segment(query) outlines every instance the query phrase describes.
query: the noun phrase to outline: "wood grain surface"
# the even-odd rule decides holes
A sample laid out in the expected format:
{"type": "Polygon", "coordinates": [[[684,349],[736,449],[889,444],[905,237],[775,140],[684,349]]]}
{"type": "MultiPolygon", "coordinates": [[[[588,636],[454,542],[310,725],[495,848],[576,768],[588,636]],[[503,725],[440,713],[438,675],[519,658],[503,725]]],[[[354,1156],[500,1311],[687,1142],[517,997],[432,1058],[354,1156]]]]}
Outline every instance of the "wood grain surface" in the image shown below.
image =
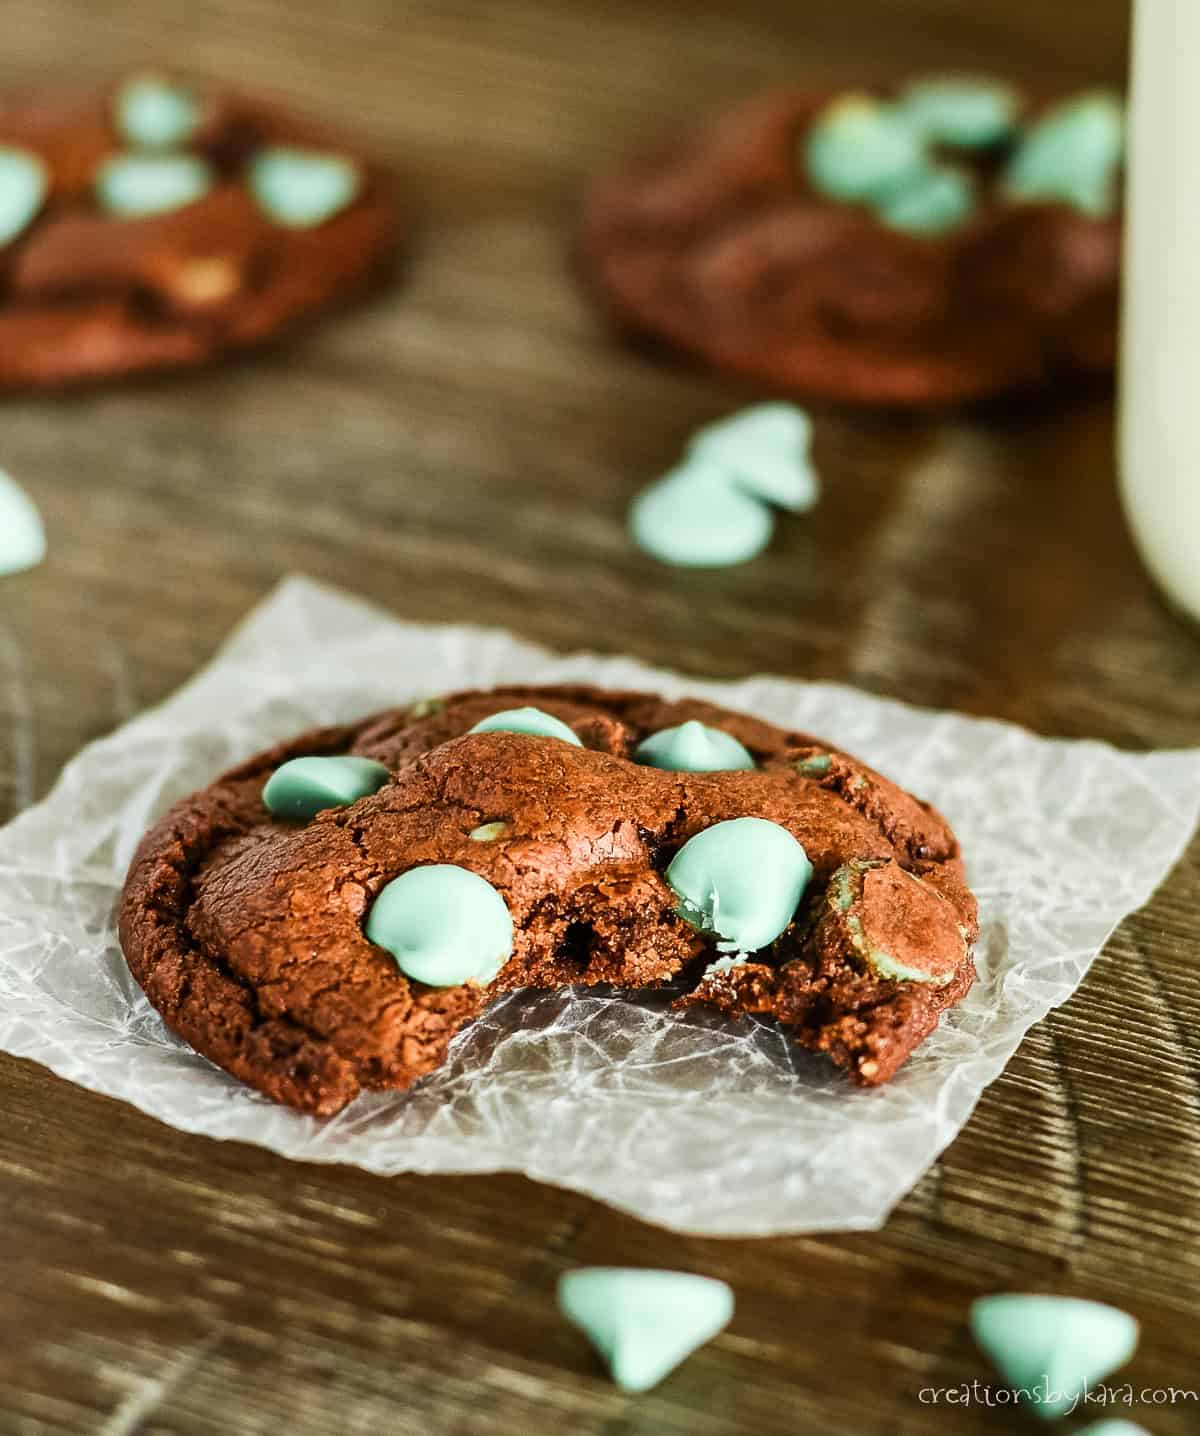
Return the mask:
{"type": "MultiPolygon", "coordinates": [[[[918,66],[985,65],[1048,86],[1123,79],[1128,14],[1115,0],[531,0],[44,0],[5,9],[4,85],[166,59],[271,88],[356,126],[404,172],[423,221],[402,282],[377,302],[271,352],[191,378],[0,405],[0,462],[26,483],[47,517],[51,555],[41,570],[0,584],[0,807],[12,812],[44,791],[70,753],[181,683],[282,574],[298,570],[347,586],[415,619],[484,621],[561,648],[589,645],[716,677],[760,670],[849,681],[876,692],[1139,747],[1200,743],[1199,639],[1161,606],[1136,565],[1115,502],[1110,396],[946,420],[818,413],[825,502],[805,521],[785,520],[764,559],[724,573],[672,573],[632,552],[622,522],[633,491],[670,463],[690,430],[748,397],[745,391],[615,343],[583,302],[571,276],[567,242],[585,176],[628,144],[773,79],[904,75],[918,66]]],[[[671,1237],[582,1198],[511,1177],[385,1180],[186,1136],[17,1060],[0,1058],[0,1433],[216,1436],[563,1431],[591,1436],[1033,1431],[1039,1423],[1006,1410],[922,1405],[919,1389],[987,1378],[963,1323],[973,1296],[1025,1287],[1114,1300],[1140,1317],[1145,1335],[1127,1375],[1136,1387],[1200,1387],[1196,1289],[1200,1266],[1200,846],[1194,846],[1155,900],[1116,934],[1074,1001],[1036,1028],[959,1138],[879,1234],[741,1242],[671,1237]],[[621,1396],[552,1305],[559,1272],[589,1262],[661,1264],[731,1281],[739,1303],[732,1327],[651,1394],[621,1396]]],[[[1200,1427],[1200,1401],[1123,1410],[1159,1436],[1200,1427]]]]}

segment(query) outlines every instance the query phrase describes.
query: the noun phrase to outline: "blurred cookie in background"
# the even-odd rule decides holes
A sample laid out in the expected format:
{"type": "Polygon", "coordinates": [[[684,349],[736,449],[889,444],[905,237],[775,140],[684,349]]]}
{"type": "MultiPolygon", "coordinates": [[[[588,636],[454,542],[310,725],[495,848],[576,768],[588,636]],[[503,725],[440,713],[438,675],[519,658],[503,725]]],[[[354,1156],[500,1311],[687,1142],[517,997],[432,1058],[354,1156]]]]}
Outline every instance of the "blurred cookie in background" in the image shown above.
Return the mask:
{"type": "Polygon", "coordinates": [[[580,259],[586,277],[618,327],[656,339],[775,393],[853,403],[938,406],[1048,388],[1112,370],[1115,352],[1124,118],[1120,97],[1098,89],[1035,104],[1009,84],[987,78],[951,75],[923,77],[902,88],[818,94],[789,90],[758,96],[703,128],[633,159],[592,185],[581,228],[580,259]]]}
{"type": "Polygon", "coordinates": [[[132,74],[102,93],[40,92],[13,98],[0,108],[0,386],[56,386],[205,363],[227,352],[267,340],[382,278],[404,229],[395,178],[328,129],[270,103],[164,73],[132,74]]]}

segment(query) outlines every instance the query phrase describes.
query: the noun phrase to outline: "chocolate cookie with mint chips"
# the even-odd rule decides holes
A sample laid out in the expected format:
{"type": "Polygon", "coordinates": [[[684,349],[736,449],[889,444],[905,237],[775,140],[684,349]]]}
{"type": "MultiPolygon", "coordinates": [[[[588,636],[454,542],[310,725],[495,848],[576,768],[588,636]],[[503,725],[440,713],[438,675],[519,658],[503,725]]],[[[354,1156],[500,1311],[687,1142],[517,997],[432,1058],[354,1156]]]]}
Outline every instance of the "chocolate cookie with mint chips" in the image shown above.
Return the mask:
{"type": "Polygon", "coordinates": [[[616,167],[591,186],[578,245],[583,275],[615,323],[780,394],[855,403],[933,406],[989,399],[1011,392],[1045,390],[1111,371],[1115,357],[1123,136],[1122,102],[1108,91],[1087,91],[1037,103],[1004,82],[970,76],[928,76],[907,86],[819,94],[800,89],[773,91],[731,109],[706,128],[684,134],[616,167]]]}
{"type": "Polygon", "coordinates": [[[439,1065],[454,1034],[501,992],[600,982],[633,989],[678,982],[683,1003],[776,1017],[804,1047],[826,1053],[860,1085],[885,1083],[972,984],[976,911],[955,837],[938,813],[851,757],[813,738],[707,703],[577,686],[466,692],[304,735],[257,756],[176,805],[142,840],[127,878],[120,910],[120,938],[131,970],[167,1023],[199,1052],[270,1097],[307,1113],[334,1114],[362,1090],[403,1089],[439,1065]]]}
{"type": "Polygon", "coordinates": [[[333,132],[270,102],[168,74],[134,74],[101,92],[75,93],[42,90],[10,98],[0,109],[0,385],[50,387],[199,364],[272,337],[367,287],[384,273],[405,227],[394,177],[333,132]]]}

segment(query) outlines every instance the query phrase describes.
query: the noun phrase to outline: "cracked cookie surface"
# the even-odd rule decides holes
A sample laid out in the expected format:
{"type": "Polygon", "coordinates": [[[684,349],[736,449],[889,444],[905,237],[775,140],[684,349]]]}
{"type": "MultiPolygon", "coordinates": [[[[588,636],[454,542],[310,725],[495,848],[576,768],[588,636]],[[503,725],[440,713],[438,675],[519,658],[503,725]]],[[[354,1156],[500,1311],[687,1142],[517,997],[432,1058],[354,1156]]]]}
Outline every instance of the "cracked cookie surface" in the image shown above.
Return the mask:
{"type": "Polygon", "coordinates": [[[43,165],[46,195],[33,217],[0,250],[0,386],[55,386],[206,363],[224,353],[265,341],[363,288],[383,273],[403,230],[394,177],[328,128],[271,103],[215,86],[195,86],[196,127],[176,149],[137,151],[119,131],[116,108],[122,87],[83,93],[36,92],[10,97],[0,108],[0,146],[43,165]],[[252,181],[255,157],[280,150],[342,161],[358,185],[351,198],[320,222],[297,226],[274,218],[254,196],[252,181]],[[188,164],[210,177],[197,183],[198,197],[157,212],[116,212],[104,203],[105,176],[131,160],[146,166],[188,164]]]}
{"type": "Polygon", "coordinates": [[[948,233],[926,236],[886,226],[868,208],[817,192],[798,159],[806,134],[834,95],[782,89],[736,106],[707,127],[643,153],[594,182],[585,206],[578,251],[584,275],[617,325],[631,332],[653,337],[716,367],[797,397],[877,404],[934,405],[982,400],[1011,391],[1031,391],[1112,369],[1115,355],[1121,216],[1094,217],[1058,203],[1008,203],[1000,195],[995,157],[954,157],[977,172],[981,197],[978,212],[948,233]]]}
{"type": "Polygon", "coordinates": [[[805,1047],[825,1052],[861,1084],[885,1082],[971,985],[976,918],[956,840],[941,816],[859,762],[816,739],[702,702],[577,687],[540,687],[464,693],[307,734],[257,756],[175,806],[144,838],[130,867],[120,911],[120,938],[130,968],[167,1023],[207,1058],[277,1100],[309,1113],[331,1114],[364,1089],[404,1088],[439,1065],[454,1034],[500,992],[601,982],[634,989],[678,980],[683,1004],[776,1016],[805,1047]],[[685,841],[718,822],[750,815],[778,823],[803,844],[814,873],[793,921],[768,949],[707,975],[717,944],[685,923],[663,874],[685,841]],[[367,940],[363,921],[380,890],[403,871],[432,862],[462,866],[484,878],[502,895],[514,920],[513,954],[491,984],[432,988],[405,977],[390,953],[367,940]],[[384,763],[392,777],[376,792],[304,822],[273,818],[261,801],[266,779],[289,758],[347,753],[384,763]],[[730,733],[754,755],[756,769],[685,774],[638,765],[630,755],[648,735],[693,719],[730,733]],[[568,725],[583,746],[521,733],[467,731],[489,715],[530,703],[568,725]]]}

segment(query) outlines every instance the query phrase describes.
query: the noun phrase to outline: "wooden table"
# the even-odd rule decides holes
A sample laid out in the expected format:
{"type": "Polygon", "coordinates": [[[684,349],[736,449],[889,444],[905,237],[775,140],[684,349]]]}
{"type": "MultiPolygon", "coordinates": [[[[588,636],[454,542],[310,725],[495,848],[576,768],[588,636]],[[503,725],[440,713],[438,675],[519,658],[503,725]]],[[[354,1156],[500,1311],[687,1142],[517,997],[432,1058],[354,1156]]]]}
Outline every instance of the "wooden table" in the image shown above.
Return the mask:
{"type": "MultiPolygon", "coordinates": [[[[810,519],[782,522],[770,554],[747,567],[709,574],[673,573],[632,552],[622,522],[633,491],[670,464],[693,425],[733,408],[745,391],[613,344],[573,286],[565,246],[584,176],[632,140],[771,79],[981,63],[1051,85],[1121,80],[1127,17],[1121,0],[1052,5],[1036,0],[409,0],[169,0],[43,0],[7,14],[2,81],[17,84],[63,68],[96,75],[163,56],[282,90],[357,125],[405,169],[424,223],[402,288],[286,347],[204,375],[64,398],[6,401],[0,416],[0,461],[26,482],[48,519],[51,556],[39,571],[0,586],[0,671],[22,696],[0,716],[0,807],[13,811],[43,792],[71,752],[179,684],[283,573],[300,570],[347,586],[416,619],[484,621],[562,648],[589,644],[710,676],[766,671],[850,681],[873,691],[1135,746],[1200,743],[1196,636],[1161,608],[1134,560],[1114,498],[1111,401],[1104,393],[1054,409],[938,421],[819,412],[817,446],[827,497],[810,519]]],[[[976,1405],[930,1409],[917,1392],[987,1376],[963,1324],[968,1301],[989,1290],[1031,1287],[1110,1299],[1137,1313],[1145,1332],[1129,1376],[1137,1387],[1200,1386],[1195,1292],[1200,1266],[1200,844],[1155,899],[1114,937],[1076,998],[1034,1030],[962,1134],[879,1234],[756,1242],[672,1237],[577,1196],[510,1177],[384,1180],[185,1136],[15,1059],[1,1059],[0,1432],[123,1436],[378,1433],[983,1433],[1041,1429],[1033,1420],[976,1405]],[[647,1397],[620,1396],[553,1308],[554,1280],[568,1265],[641,1262],[706,1271],[735,1285],[739,1309],[730,1330],[647,1397]]],[[[1200,1402],[1130,1412],[1161,1436],[1197,1429],[1200,1402]]]]}

